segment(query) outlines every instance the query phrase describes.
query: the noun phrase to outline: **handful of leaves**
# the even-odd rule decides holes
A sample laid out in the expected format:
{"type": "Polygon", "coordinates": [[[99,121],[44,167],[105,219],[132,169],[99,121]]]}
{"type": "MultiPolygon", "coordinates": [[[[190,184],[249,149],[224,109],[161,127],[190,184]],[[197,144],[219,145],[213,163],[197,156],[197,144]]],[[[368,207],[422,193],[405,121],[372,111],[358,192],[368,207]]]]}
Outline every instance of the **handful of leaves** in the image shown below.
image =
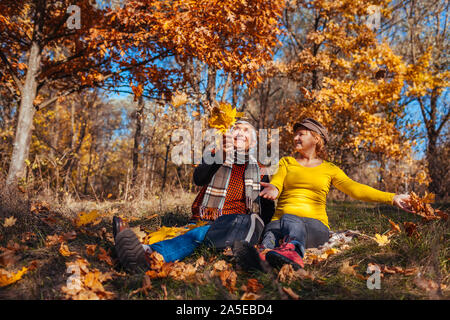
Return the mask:
{"type": "Polygon", "coordinates": [[[410,195],[410,199],[409,204],[412,211],[416,214],[420,216],[426,221],[442,219],[447,220],[448,218],[448,214],[438,209],[435,209],[429,204],[434,202],[435,196],[433,193],[425,193],[424,197],[419,197],[418,195],[411,191],[410,195]]]}

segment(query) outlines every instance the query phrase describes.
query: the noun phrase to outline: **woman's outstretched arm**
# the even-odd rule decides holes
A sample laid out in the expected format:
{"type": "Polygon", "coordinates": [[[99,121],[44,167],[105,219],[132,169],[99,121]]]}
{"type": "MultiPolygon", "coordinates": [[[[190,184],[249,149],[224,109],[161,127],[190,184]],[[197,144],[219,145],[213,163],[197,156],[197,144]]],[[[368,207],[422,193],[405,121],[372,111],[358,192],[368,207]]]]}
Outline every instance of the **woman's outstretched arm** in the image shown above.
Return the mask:
{"type": "Polygon", "coordinates": [[[364,184],[359,183],[351,179],[339,168],[335,166],[335,173],[332,179],[332,184],[339,190],[343,192],[353,198],[359,200],[370,202],[376,202],[383,203],[396,206],[399,208],[408,212],[412,212],[409,207],[408,203],[410,198],[409,195],[402,194],[398,195],[394,193],[386,192],[381,191],[371,187],[364,184]]]}

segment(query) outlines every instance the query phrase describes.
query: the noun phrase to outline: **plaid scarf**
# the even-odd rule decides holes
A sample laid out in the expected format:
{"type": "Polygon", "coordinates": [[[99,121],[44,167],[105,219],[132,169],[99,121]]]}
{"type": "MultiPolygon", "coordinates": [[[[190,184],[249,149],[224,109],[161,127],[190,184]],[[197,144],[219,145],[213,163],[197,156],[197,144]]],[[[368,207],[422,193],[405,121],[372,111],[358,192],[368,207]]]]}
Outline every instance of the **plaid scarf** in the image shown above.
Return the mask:
{"type": "MultiPolygon", "coordinates": [[[[233,165],[234,164],[224,163],[213,176],[205,192],[202,203],[199,209],[201,219],[215,220],[222,215],[222,209],[224,205],[233,165]]],[[[247,165],[245,170],[244,179],[246,204],[247,212],[260,214],[259,194],[260,192],[260,169],[258,164],[254,157],[251,155],[246,158],[248,158],[247,165]]]]}

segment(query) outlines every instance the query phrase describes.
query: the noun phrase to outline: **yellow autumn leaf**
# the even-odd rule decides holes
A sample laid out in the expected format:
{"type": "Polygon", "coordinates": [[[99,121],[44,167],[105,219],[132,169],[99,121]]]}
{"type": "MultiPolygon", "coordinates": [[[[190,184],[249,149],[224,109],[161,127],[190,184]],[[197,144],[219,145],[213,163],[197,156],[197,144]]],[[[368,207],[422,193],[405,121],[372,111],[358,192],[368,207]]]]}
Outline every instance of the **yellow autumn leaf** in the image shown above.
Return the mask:
{"type": "Polygon", "coordinates": [[[93,210],[88,213],[84,212],[80,212],[78,216],[75,221],[76,226],[78,227],[89,224],[90,223],[97,222],[101,221],[98,219],[100,215],[98,211],[97,210],[93,210]]]}
{"type": "Polygon", "coordinates": [[[3,269],[0,269],[0,287],[4,287],[11,284],[16,282],[21,279],[24,274],[28,271],[28,268],[24,267],[19,271],[15,273],[14,274],[3,269]]]}
{"type": "Polygon", "coordinates": [[[375,237],[374,239],[378,244],[379,246],[383,246],[389,243],[390,243],[390,241],[386,235],[381,235],[377,233],[376,235],[375,233],[375,237]]]}
{"type": "Polygon", "coordinates": [[[179,235],[188,230],[184,229],[186,228],[174,227],[167,227],[163,226],[158,230],[147,235],[143,240],[144,244],[152,244],[161,241],[165,240],[170,239],[179,235]]]}
{"type": "Polygon", "coordinates": [[[149,245],[161,241],[171,239],[175,237],[183,234],[193,229],[207,224],[207,221],[200,221],[195,224],[190,224],[184,227],[167,227],[163,226],[158,230],[147,235],[142,239],[143,243],[149,245]]]}
{"type": "Polygon", "coordinates": [[[75,252],[71,252],[68,247],[66,243],[65,245],[64,241],[60,246],[59,251],[61,254],[62,255],[67,257],[73,255],[77,253],[75,252]]]}
{"type": "Polygon", "coordinates": [[[215,128],[222,133],[225,133],[230,127],[234,125],[237,117],[242,117],[244,113],[239,112],[229,104],[224,103],[220,103],[218,107],[214,107],[212,110],[211,115],[208,121],[210,127],[215,128]]]}
{"type": "Polygon", "coordinates": [[[16,223],[17,219],[12,216],[8,218],[5,218],[5,220],[3,224],[4,228],[12,226],[16,223]]]}

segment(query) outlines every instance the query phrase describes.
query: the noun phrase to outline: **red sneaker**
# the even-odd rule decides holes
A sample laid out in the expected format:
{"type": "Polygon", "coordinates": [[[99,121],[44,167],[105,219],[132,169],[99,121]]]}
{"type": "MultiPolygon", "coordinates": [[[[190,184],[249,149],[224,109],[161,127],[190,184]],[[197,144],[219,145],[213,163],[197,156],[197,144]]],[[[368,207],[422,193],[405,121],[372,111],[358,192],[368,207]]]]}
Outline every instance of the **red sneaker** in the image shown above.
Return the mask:
{"type": "Polygon", "coordinates": [[[295,249],[295,244],[287,242],[289,243],[284,243],[278,248],[273,249],[266,253],[265,257],[266,259],[272,267],[277,268],[282,266],[285,264],[291,264],[295,270],[299,269],[304,267],[304,263],[299,253],[295,249]]]}

